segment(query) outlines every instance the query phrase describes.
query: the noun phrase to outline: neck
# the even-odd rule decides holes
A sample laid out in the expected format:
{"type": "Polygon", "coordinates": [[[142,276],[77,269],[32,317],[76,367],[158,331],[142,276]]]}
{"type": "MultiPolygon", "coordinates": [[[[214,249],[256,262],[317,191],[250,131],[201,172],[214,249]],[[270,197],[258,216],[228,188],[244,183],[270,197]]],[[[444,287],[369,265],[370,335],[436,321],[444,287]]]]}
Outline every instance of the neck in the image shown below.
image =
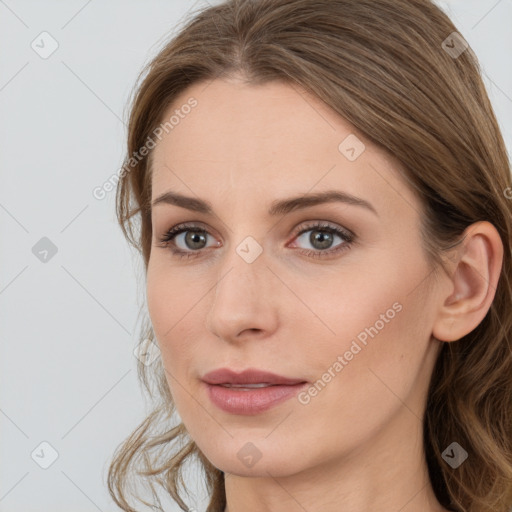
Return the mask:
{"type": "Polygon", "coordinates": [[[268,476],[248,477],[225,473],[225,484],[227,505],[224,512],[279,512],[285,510],[289,512],[337,512],[369,512],[377,510],[383,512],[443,512],[447,511],[438,502],[432,488],[423,451],[422,422],[408,408],[402,407],[395,420],[373,437],[371,441],[363,442],[350,452],[329,459],[327,454],[322,460],[322,464],[308,468],[294,474],[278,475],[272,474],[272,470],[264,471],[268,476]]]}

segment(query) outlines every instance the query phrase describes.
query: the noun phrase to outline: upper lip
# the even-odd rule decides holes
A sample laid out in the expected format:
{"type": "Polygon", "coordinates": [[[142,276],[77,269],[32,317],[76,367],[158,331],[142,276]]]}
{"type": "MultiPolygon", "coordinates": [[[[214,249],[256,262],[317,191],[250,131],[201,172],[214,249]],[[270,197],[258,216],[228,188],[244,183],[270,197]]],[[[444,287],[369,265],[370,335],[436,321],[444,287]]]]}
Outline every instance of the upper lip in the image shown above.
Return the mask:
{"type": "Polygon", "coordinates": [[[306,382],[304,379],[293,379],[257,369],[247,369],[238,373],[228,368],[221,368],[203,375],[202,380],[207,383],[215,385],[220,384],[252,384],[265,383],[273,385],[291,385],[306,382]]]}

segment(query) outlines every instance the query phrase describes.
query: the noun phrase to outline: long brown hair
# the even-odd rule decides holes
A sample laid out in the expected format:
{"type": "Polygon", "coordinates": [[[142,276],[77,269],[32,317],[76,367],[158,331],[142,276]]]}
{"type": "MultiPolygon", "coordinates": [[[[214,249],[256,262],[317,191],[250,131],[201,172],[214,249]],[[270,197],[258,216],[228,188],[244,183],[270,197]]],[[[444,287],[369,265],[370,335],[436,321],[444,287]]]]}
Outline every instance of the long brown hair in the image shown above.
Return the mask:
{"type": "MultiPolygon", "coordinates": [[[[512,223],[510,162],[496,118],[483,83],[479,64],[470,47],[466,47],[447,15],[430,0],[230,0],[196,13],[141,71],[131,106],[125,164],[119,176],[116,201],[118,219],[126,239],[141,253],[146,270],[151,250],[151,158],[133,158],[154,139],[164,113],[177,95],[193,83],[237,74],[253,85],[281,79],[312,92],[375,144],[388,151],[403,164],[405,178],[425,206],[421,229],[425,252],[434,269],[446,269],[444,255],[461,241],[461,234],[471,224],[485,219],[495,226],[504,246],[504,259],[494,299],[483,321],[471,332],[457,341],[443,344],[432,375],[424,421],[424,450],[434,491],[441,505],[452,510],[467,512],[508,512],[512,504],[512,223]],[[468,461],[454,470],[442,459],[442,451],[456,440],[468,453],[468,461]]],[[[226,502],[223,472],[213,466],[189,437],[183,423],[173,424],[174,407],[160,358],[151,367],[138,362],[139,376],[154,403],[153,411],[117,449],[109,468],[108,485],[111,496],[124,511],[135,511],[126,499],[130,475],[151,486],[158,485],[186,511],[180,488],[185,488],[182,472],[186,460],[199,460],[210,497],[208,512],[223,512],[226,502]]],[[[147,316],[139,337],[147,343],[155,338],[147,316]]]]}

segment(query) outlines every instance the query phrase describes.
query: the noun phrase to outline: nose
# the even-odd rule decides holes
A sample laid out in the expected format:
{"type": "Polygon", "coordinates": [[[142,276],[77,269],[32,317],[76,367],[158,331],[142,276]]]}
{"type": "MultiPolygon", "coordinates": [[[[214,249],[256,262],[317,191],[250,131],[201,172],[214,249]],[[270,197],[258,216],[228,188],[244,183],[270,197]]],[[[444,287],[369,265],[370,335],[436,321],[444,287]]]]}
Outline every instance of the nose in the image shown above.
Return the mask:
{"type": "MultiPolygon", "coordinates": [[[[268,261],[264,252],[258,255],[254,261],[245,257],[243,250],[248,247],[242,243],[238,247],[238,253],[235,247],[227,254],[219,265],[218,278],[214,288],[206,320],[206,326],[207,330],[224,340],[231,343],[238,343],[248,337],[255,337],[261,338],[271,335],[277,327],[278,321],[278,306],[279,294],[276,294],[276,288],[282,285],[267,265],[268,261]]],[[[253,245],[250,250],[255,250],[253,245]]]]}

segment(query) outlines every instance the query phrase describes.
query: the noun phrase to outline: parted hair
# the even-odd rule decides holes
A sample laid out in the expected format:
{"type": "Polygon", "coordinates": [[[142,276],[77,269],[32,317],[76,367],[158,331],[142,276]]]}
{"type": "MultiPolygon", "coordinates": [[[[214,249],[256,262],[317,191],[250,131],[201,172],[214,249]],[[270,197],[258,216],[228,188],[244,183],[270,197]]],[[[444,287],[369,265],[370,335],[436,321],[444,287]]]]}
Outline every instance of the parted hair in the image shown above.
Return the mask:
{"type": "MultiPolygon", "coordinates": [[[[190,84],[241,75],[250,85],[278,80],[297,85],[309,91],[353,125],[365,137],[394,156],[403,165],[404,179],[420,199],[425,211],[421,219],[422,241],[427,259],[435,271],[447,271],[445,255],[462,241],[465,228],[478,221],[489,221],[497,229],[504,247],[503,263],[493,302],[481,323],[461,339],[443,343],[431,379],[423,423],[424,451],[434,492],[442,506],[457,512],[510,512],[512,505],[512,212],[511,166],[499,125],[485,88],[477,58],[469,45],[466,49],[447,13],[430,0],[229,0],[193,13],[141,71],[131,97],[125,163],[117,184],[116,214],[125,238],[141,254],[146,271],[151,251],[151,150],[147,158],[132,159],[153,138],[167,108],[190,84]],[[455,440],[468,452],[468,459],[455,469],[445,462],[441,453],[455,440]]],[[[108,489],[115,502],[126,512],[136,511],[128,501],[128,494],[147,504],[129,485],[134,480],[150,487],[156,501],[155,485],[188,511],[183,495],[188,490],[182,474],[187,460],[199,464],[208,493],[208,512],[223,512],[226,504],[224,473],[210,463],[188,434],[183,424],[173,420],[175,409],[160,358],[152,366],[138,362],[139,377],[152,402],[149,415],[114,452],[108,471],[108,489]]],[[[146,314],[140,333],[140,340],[154,341],[154,332],[146,314]]]]}

